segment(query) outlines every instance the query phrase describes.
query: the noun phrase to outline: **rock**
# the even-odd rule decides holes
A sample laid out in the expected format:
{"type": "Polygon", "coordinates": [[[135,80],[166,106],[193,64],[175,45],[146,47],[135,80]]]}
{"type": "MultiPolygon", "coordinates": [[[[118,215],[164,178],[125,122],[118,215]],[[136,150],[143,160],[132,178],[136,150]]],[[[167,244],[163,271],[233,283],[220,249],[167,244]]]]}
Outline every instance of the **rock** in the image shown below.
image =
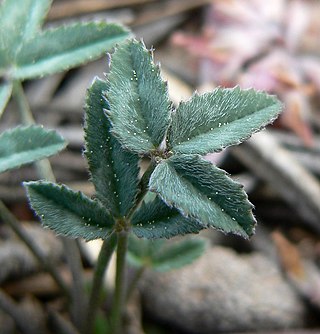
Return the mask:
{"type": "Polygon", "coordinates": [[[182,269],[165,273],[147,272],[141,283],[141,288],[143,299],[143,304],[148,313],[162,321],[168,323],[188,332],[204,334],[218,332],[246,331],[250,330],[291,328],[303,326],[305,311],[304,304],[284,279],[277,265],[264,255],[260,253],[255,253],[239,255],[230,249],[222,247],[212,247],[198,261],[182,269]]]}

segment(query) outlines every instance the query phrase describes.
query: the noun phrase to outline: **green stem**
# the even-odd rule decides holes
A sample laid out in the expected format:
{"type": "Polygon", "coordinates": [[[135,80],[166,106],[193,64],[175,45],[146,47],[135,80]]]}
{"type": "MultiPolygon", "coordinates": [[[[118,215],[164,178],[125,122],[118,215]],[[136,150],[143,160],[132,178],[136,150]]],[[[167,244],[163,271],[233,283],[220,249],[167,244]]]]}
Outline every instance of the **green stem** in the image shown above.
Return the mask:
{"type": "Polygon", "coordinates": [[[48,260],[41,250],[27,232],[22,228],[20,223],[10,211],[4,204],[0,199],[0,215],[4,222],[8,224],[16,234],[27,246],[33,254],[42,265],[47,272],[49,272],[56,283],[64,293],[67,296],[69,296],[69,292],[67,287],[64,281],[54,265],[48,260]]]}
{"type": "MultiPolygon", "coordinates": [[[[32,113],[26,96],[21,82],[17,80],[13,84],[13,95],[16,101],[19,108],[21,119],[23,124],[27,125],[31,125],[36,124],[35,120],[32,113]]],[[[83,293],[83,289],[80,290],[80,284],[81,284],[78,280],[77,275],[73,274],[76,272],[81,272],[82,268],[80,258],[80,254],[76,256],[70,257],[67,260],[70,268],[73,275],[73,279],[77,281],[73,286],[72,296],[79,296],[83,293]]],[[[40,177],[47,180],[52,182],[56,182],[56,179],[53,173],[51,165],[48,159],[44,159],[35,163],[40,177]]],[[[73,240],[68,240],[62,237],[65,251],[68,255],[68,249],[71,248],[78,253],[79,251],[73,240]]],[[[58,279],[56,273],[54,279],[58,279]]],[[[72,302],[78,301],[80,299],[78,298],[72,302]]],[[[62,278],[59,278],[59,281],[62,282],[62,278]]],[[[18,225],[16,229],[21,229],[18,225]]],[[[72,294],[68,292],[68,296],[72,294]]],[[[30,248],[32,251],[34,249],[30,248]]],[[[48,268],[47,266],[44,268],[48,268]]],[[[51,271],[48,272],[52,273],[51,271]]]]}
{"type": "Polygon", "coordinates": [[[136,288],[139,281],[145,271],[146,267],[141,266],[138,270],[137,269],[134,276],[130,283],[130,284],[127,290],[126,299],[127,303],[129,301],[132,295],[132,294],[136,288]]]}
{"type": "MultiPolygon", "coordinates": [[[[21,120],[24,125],[32,125],[36,124],[35,120],[32,113],[22,85],[20,81],[15,81],[13,84],[13,96],[15,99],[19,108],[21,120]]],[[[52,170],[51,165],[48,159],[44,159],[35,163],[40,177],[49,181],[55,182],[55,177],[52,170]]]]}
{"type": "Polygon", "coordinates": [[[148,186],[150,177],[156,166],[156,164],[152,161],[151,161],[149,166],[141,178],[139,186],[140,186],[140,190],[138,194],[136,199],[135,204],[131,209],[126,217],[126,221],[130,221],[132,216],[140,205],[140,204],[143,200],[148,190],[148,186]]]}
{"type": "Polygon", "coordinates": [[[111,319],[110,323],[111,327],[110,333],[115,334],[122,334],[122,317],[124,312],[125,298],[125,281],[126,277],[125,273],[126,265],[126,256],[128,240],[128,232],[122,231],[117,233],[118,237],[117,248],[116,273],[115,288],[112,308],[111,319]]]}
{"type": "Polygon", "coordinates": [[[100,299],[101,291],[104,275],[110,261],[110,259],[114,251],[116,245],[117,239],[116,234],[112,234],[108,239],[104,240],[103,244],[100,251],[97,261],[94,272],[93,280],[89,302],[87,310],[86,322],[84,327],[83,334],[91,334],[93,331],[93,327],[97,309],[98,309],[100,299]]]}
{"type": "Polygon", "coordinates": [[[15,99],[18,105],[21,119],[23,124],[27,125],[31,125],[36,123],[30,108],[26,95],[25,95],[23,87],[20,81],[14,81],[13,86],[13,96],[15,99]]]}

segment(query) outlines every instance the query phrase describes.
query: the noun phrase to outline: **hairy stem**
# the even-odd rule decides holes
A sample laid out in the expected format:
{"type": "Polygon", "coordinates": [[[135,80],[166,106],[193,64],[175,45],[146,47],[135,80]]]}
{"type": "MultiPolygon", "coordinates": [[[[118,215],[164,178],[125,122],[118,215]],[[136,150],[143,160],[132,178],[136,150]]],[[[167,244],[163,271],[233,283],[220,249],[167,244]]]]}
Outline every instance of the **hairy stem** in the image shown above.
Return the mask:
{"type": "MultiPolygon", "coordinates": [[[[65,253],[68,254],[68,249],[72,248],[74,252],[76,252],[79,254],[67,258],[68,263],[70,268],[73,275],[73,279],[77,281],[73,285],[72,292],[73,293],[68,293],[69,297],[72,294],[72,297],[77,296],[83,295],[83,289],[79,290],[80,286],[77,275],[73,274],[76,272],[82,272],[81,258],[75,241],[73,240],[66,239],[62,237],[65,253]]],[[[13,95],[16,101],[19,108],[20,113],[23,124],[28,125],[36,124],[35,120],[32,113],[26,96],[22,85],[20,81],[15,81],[13,85],[13,95]]],[[[44,159],[35,163],[40,177],[52,182],[56,181],[55,177],[53,173],[51,165],[48,159],[44,159]]],[[[18,224],[17,229],[21,229],[18,224]]],[[[62,281],[61,277],[58,281],[62,281]]],[[[77,301],[74,301],[73,305],[77,305],[74,303],[77,301]]]]}
{"type": "Polygon", "coordinates": [[[126,217],[127,221],[130,221],[132,216],[140,205],[144,198],[148,190],[148,186],[150,177],[156,166],[156,165],[152,160],[149,166],[141,178],[140,183],[140,190],[136,199],[135,204],[131,209],[126,217]]]}
{"type": "Polygon", "coordinates": [[[64,293],[65,295],[69,296],[69,292],[67,287],[61,276],[54,265],[49,261],[38,246],[30,236],[21,225],[20,223],[10,211],[4,204],[0,199],[0,215],[4,222],[7,223],[16,234],[25,244],[30,250],[37,259],[42,265],[47,272],[49,272],[56,283],[64,293]]]}
{"type": "Polygon", "coordinates": [[[93,332],[93,328],[96,312],[98,308],[99,304],[102,286],[104,276],[112,255],[116,246],[117,238],[116,234],[112,234],[108,239],[104,240],[103,244],[100,251],[97,261],[94,272],[93,281],[90,295],[89,302],[87,309],[86,322],[84,326],[83,334],[90,334],[93,332]]]}
{"type": "MultiPolygon", "coordinates": [[[[25,125],[31,125],[36,124],[35,120],[32,113],[22,85],[20,81],[15,81],[13,85],[13,96],[18,106],[22,123],[25,125]]],[[[40,177],[49,181],[55,182],[55,178],[49,161],[47,158],[42,160],[35,163],[40,177]]]]}
{"type": "Polygon", "coordinates": [[[122,318],[124,311],[125,300],[125,296],[126,262],[126,256],[128,240],[128,232],[122,231],[117,233],[118,237],[117,248],[116,273],[115,286],[111,317],[111,328],[110,333],[115,334],[122,334],[122,318]]]}

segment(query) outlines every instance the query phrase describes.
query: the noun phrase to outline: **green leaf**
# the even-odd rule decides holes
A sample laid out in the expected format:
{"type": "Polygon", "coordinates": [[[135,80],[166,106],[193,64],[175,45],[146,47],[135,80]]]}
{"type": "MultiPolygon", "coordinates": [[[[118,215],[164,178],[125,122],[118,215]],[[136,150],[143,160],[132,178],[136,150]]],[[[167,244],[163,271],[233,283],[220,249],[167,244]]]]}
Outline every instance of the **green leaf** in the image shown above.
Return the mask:
{"type": "Polygon", "coordinates": [[[55,154],[66,147],[66,143],[62,137],[53,130],[46,130],[39,126],[34,125],[25,127],[21,126],[15,128],[4,132],[0,135],[0,172],[15,168],[25,164],[33,162],[55,154]]]}
{"type": "Polygon", "coordinates": [[[170,238],[179,235],[184,235],[190,233],[199,233],[200,230],[204,229],[203,225],[199,223],[194,219],[182,216],[178,210],[169,207],[157,196],[153,201],[143,202],[140,208],[136,211],[131,220],[133,233],[140,238],[146,238],[150,239],[161,238],[170,238]]]}
{"type": "Polygon", "coordinates": [[[110,103],[110,110],[109,115],[112,123],[113,131],[123,145],[133,151],[140,154],[146,154],[158,148],[164,139],[170,119],[170,111],[171,105],[168,97],[167,86],[161,79],[159,67],[154,65],[151,53],[146,48],[142,42],[132,40],[122,45],[117,49],[112,57],[110,72],[108,78],[110,89],[108,93],[108,99],[110,103]]]}
{"type": "Polygon", "coordinates": [[[20,51],[17,55],[14,66],[10,70],[9,75],[11,78],[20,80],[33,78],[51,74],[68,69],[81,64],[87,61],[95,59],[108,49],[130,36],[128,30],[119,25],[100,22],[90,22],[88,23],[78,23],[70,25],[61,26],[57,28],[46,30],[36,35],[31,39],[27,40],[22,46],[20,51]]]}
{"type": "Polygon", "coordinates": [[[100,79],[96,79],[87,94],[86,107],[86,122],[85,129],[86,149],[85,154],[88,160],[91,177],[96,189],[98,198],[115,216],[125,216],[131,208],[134,203],[138,191],[139,175],[138,156],[123,149],[119,143],[110,133],[110,123],[103,110],[110,108],[103,96],[103,92],[108,91],[108,84],[100,79]]]}
{"type": "Polygon", "coordinates": [[[10,83],[2,83],[4,84],[0,84],[0,118],[11,96],[12,90],[12,84],[10,83]]]}
{"type": "Polygon", "coordinates": [[[32,207],[40,218],[44,226],[49,228],[57,233],[67,237],[76,238],[81,237],[88,241],[99,238],[106,239],[113,230],[114,223],[113,219],[99,202],[90,199],[80,192],[75,192],[65,186],[60,186],[53,183],[41,181],[29,182],[24,183],[27,189],[29,199],[32,207]]]}
{"type": "Polygon", "coordinates": [[[185,216],[192,217],[202,223],[204,227],[214,227],[226,233],[232,232],[246,238],[250,237],[254,231],[255,220],[252,214],[252,204],[248,201],[247,196],[243,189],[243,186],[235,182],[225,174],[226,172],[216,167],[209,162],[195,155],[177,155],[161,162],[156,168],[151,176],[149,186],[151,191],[157,192],[168,205],[173,206],[180,210],[185,216]]]}
{"type": "Polygon", "coordinates": [[[180,268],[191,263],[200,257],[205,251],[207,244],[203,239],[197,238],[199,239],[192,238],[171,242],[160,240],[155,240],[139,239],[133,236],[129,238],[128,253],[128,260],[131,265],[138,267],[148,267],[159,272],[163,272],[180,268]]]}
{"type": "Polygon", "coordinates": [[[220,88],[216,89],[212,92],[201,95],[195,95],[187,102],[182,102],[172,116],[172,123],[169,131],[167,144],[174,153],[195,154],[205,154],[219,151],[228,146],[238,144],[248,138],[254,133],[260,130],[277,117],[281,110],[281,103],[274,97],[261,92],[251,90],[242,90],[238,87],[231,89],[224,89],[220,88]]]}
{"type": "Polygon", "coordinates": [[[14,1],[10,0],[5,0],[1,3],[0,10],[0,57],[1,55],[0,65],[7,64],[13,59],[14,59],[22,44],[28,39],[35,34],[40,27],[51,5],[51,0],[18,0],[14,1]]]}

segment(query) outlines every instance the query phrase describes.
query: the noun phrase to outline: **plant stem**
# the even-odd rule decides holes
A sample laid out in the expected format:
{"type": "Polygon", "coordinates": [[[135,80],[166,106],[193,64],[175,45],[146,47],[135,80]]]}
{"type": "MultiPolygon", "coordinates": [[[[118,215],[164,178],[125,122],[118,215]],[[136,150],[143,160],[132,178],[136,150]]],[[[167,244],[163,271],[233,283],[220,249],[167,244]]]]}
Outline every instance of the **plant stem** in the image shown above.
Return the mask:
{"type": "MultiPolygon", "coordinates": [[[[68,292],[68,296],[73,298],[72,308],[74,308],[72,313],[78,313],[77,311],[84,303],[82,298],[83,292],[83,285],[80,273],[82,273],[82,266],[80,253],[75,241],[61,237],[66,255],[69,254],[71,249],[72,256],[67,256],[67,261],[73,278],[72,293],[68,292]]],[[[13,84],[13,95],[19,108],[21,119],[23,124],[28,125],[36,124],[21,82],[17,80],[13,84]]],[[[40,177],[52,182],[57,182],[50,163],[48,159],[44,159],[35,163],[40,177]]],[[[59,279],[60,282],[63,282],[62,278],[58,278],[59,274],[57,272],[55,279],[59,279]]],[[[17,225],[15,231],[21,230],[21,226],[17,225]]],[[[80,318],[80,315],[75,316],[80,318]]],[[[64,289],[66,291],[66,285],[64,289]]]]}
{"type": "Polygon", "coordinates": [[[144,272],[146,268],[143,266],[136,270],[136,271],[132,280],[131,281],[129,286],[127,290],[126,299],[127,303],[129,301],[132,295],[132,294],[137,286],[138,283],[144,272]]]}
{"type": "Polygon", "coordinates": [[[72,277],[72,285],[70,291],[72,297],[71,300],[71,315],[74,325],[79,329],[83,328],[84,319],[86,303],[84,291],[84,284],[82,263],[77,241],[71,242],[66,238],[62,238],[66,259],[70,269],[72,277]]]}
{"type": "MultiPolygon", "coordinates": [[[[15,81],[13,84],[13,95],[18,105],[22,122],[25,125],[32,125],[36,124],[35,120],[32,113],[22,85],[20,81],[15,81]]],[[[55,182],[55,178],[49,161],[47,158],[42,160],[35,163],[40,177],[45,179],[49,181],[55,182]]]]}
{"type": "Polygon", "coordinates": [[[93,331],[93,327],[97,309],[99,305],[100,298],[102,285],[105,272],[107,268],[116,245],[117,240],[117,236],[113,233],[108,239],[104,240],[103,244],[100,251],[97,261],[94,272],[93,280],[89,302],[87,309],[86,323],[84,327],[83,334],[91,334],[93,331]]]}
{"type": "Polygon", "coordinates": [[[20,81],[14,81],[13,86],[13,96],[15,99],[18,105],[21,119],[23,124],[28,125],[34,124],[36,123],[32,113],[22,85],[20,81]]]}
{"type": "Polygon", "coordinates": [[[4,204],[0,199],[0,215],[4,222],[8,224],[16,234],[27,246],[40,263],[41,263],[45,270],[49,272],[56,283],[60,288],[66,296],[69,296],[69,292],[67,287],[65,283],[62,279],[59,273],[56,269],[54,265],[46,258],[42,251],[33,240],[26,231],[22,228],[20,223],[10,211],[4,204]]]}
{"type": "Polygon", "coordinates": [[[125,297],[125,281],[126,277],[125,273],[126,265],[126,256],[128,240],[128,232],[122,231],[117,233],[118,237],[117,248],[116,273],[115,288],[112,309],[110,326],[111,328],[110,333],[115,334],[121,334],[122,324],[122,316],[124,311],[125,297]]]}
{"type": "Polygon", "coordinates": [[[143,200],[148,190],[148,186],[150,177],[156,166],[156,164],[152,161],[151,161],[149,166],[142,176],[140,180],[140,185],[139,183],[140,190],[138,194],[136,199],[135,204],[130,210],[126,218],[128,222],[129,221],[130,221],[132,216],[143,200]]]}

